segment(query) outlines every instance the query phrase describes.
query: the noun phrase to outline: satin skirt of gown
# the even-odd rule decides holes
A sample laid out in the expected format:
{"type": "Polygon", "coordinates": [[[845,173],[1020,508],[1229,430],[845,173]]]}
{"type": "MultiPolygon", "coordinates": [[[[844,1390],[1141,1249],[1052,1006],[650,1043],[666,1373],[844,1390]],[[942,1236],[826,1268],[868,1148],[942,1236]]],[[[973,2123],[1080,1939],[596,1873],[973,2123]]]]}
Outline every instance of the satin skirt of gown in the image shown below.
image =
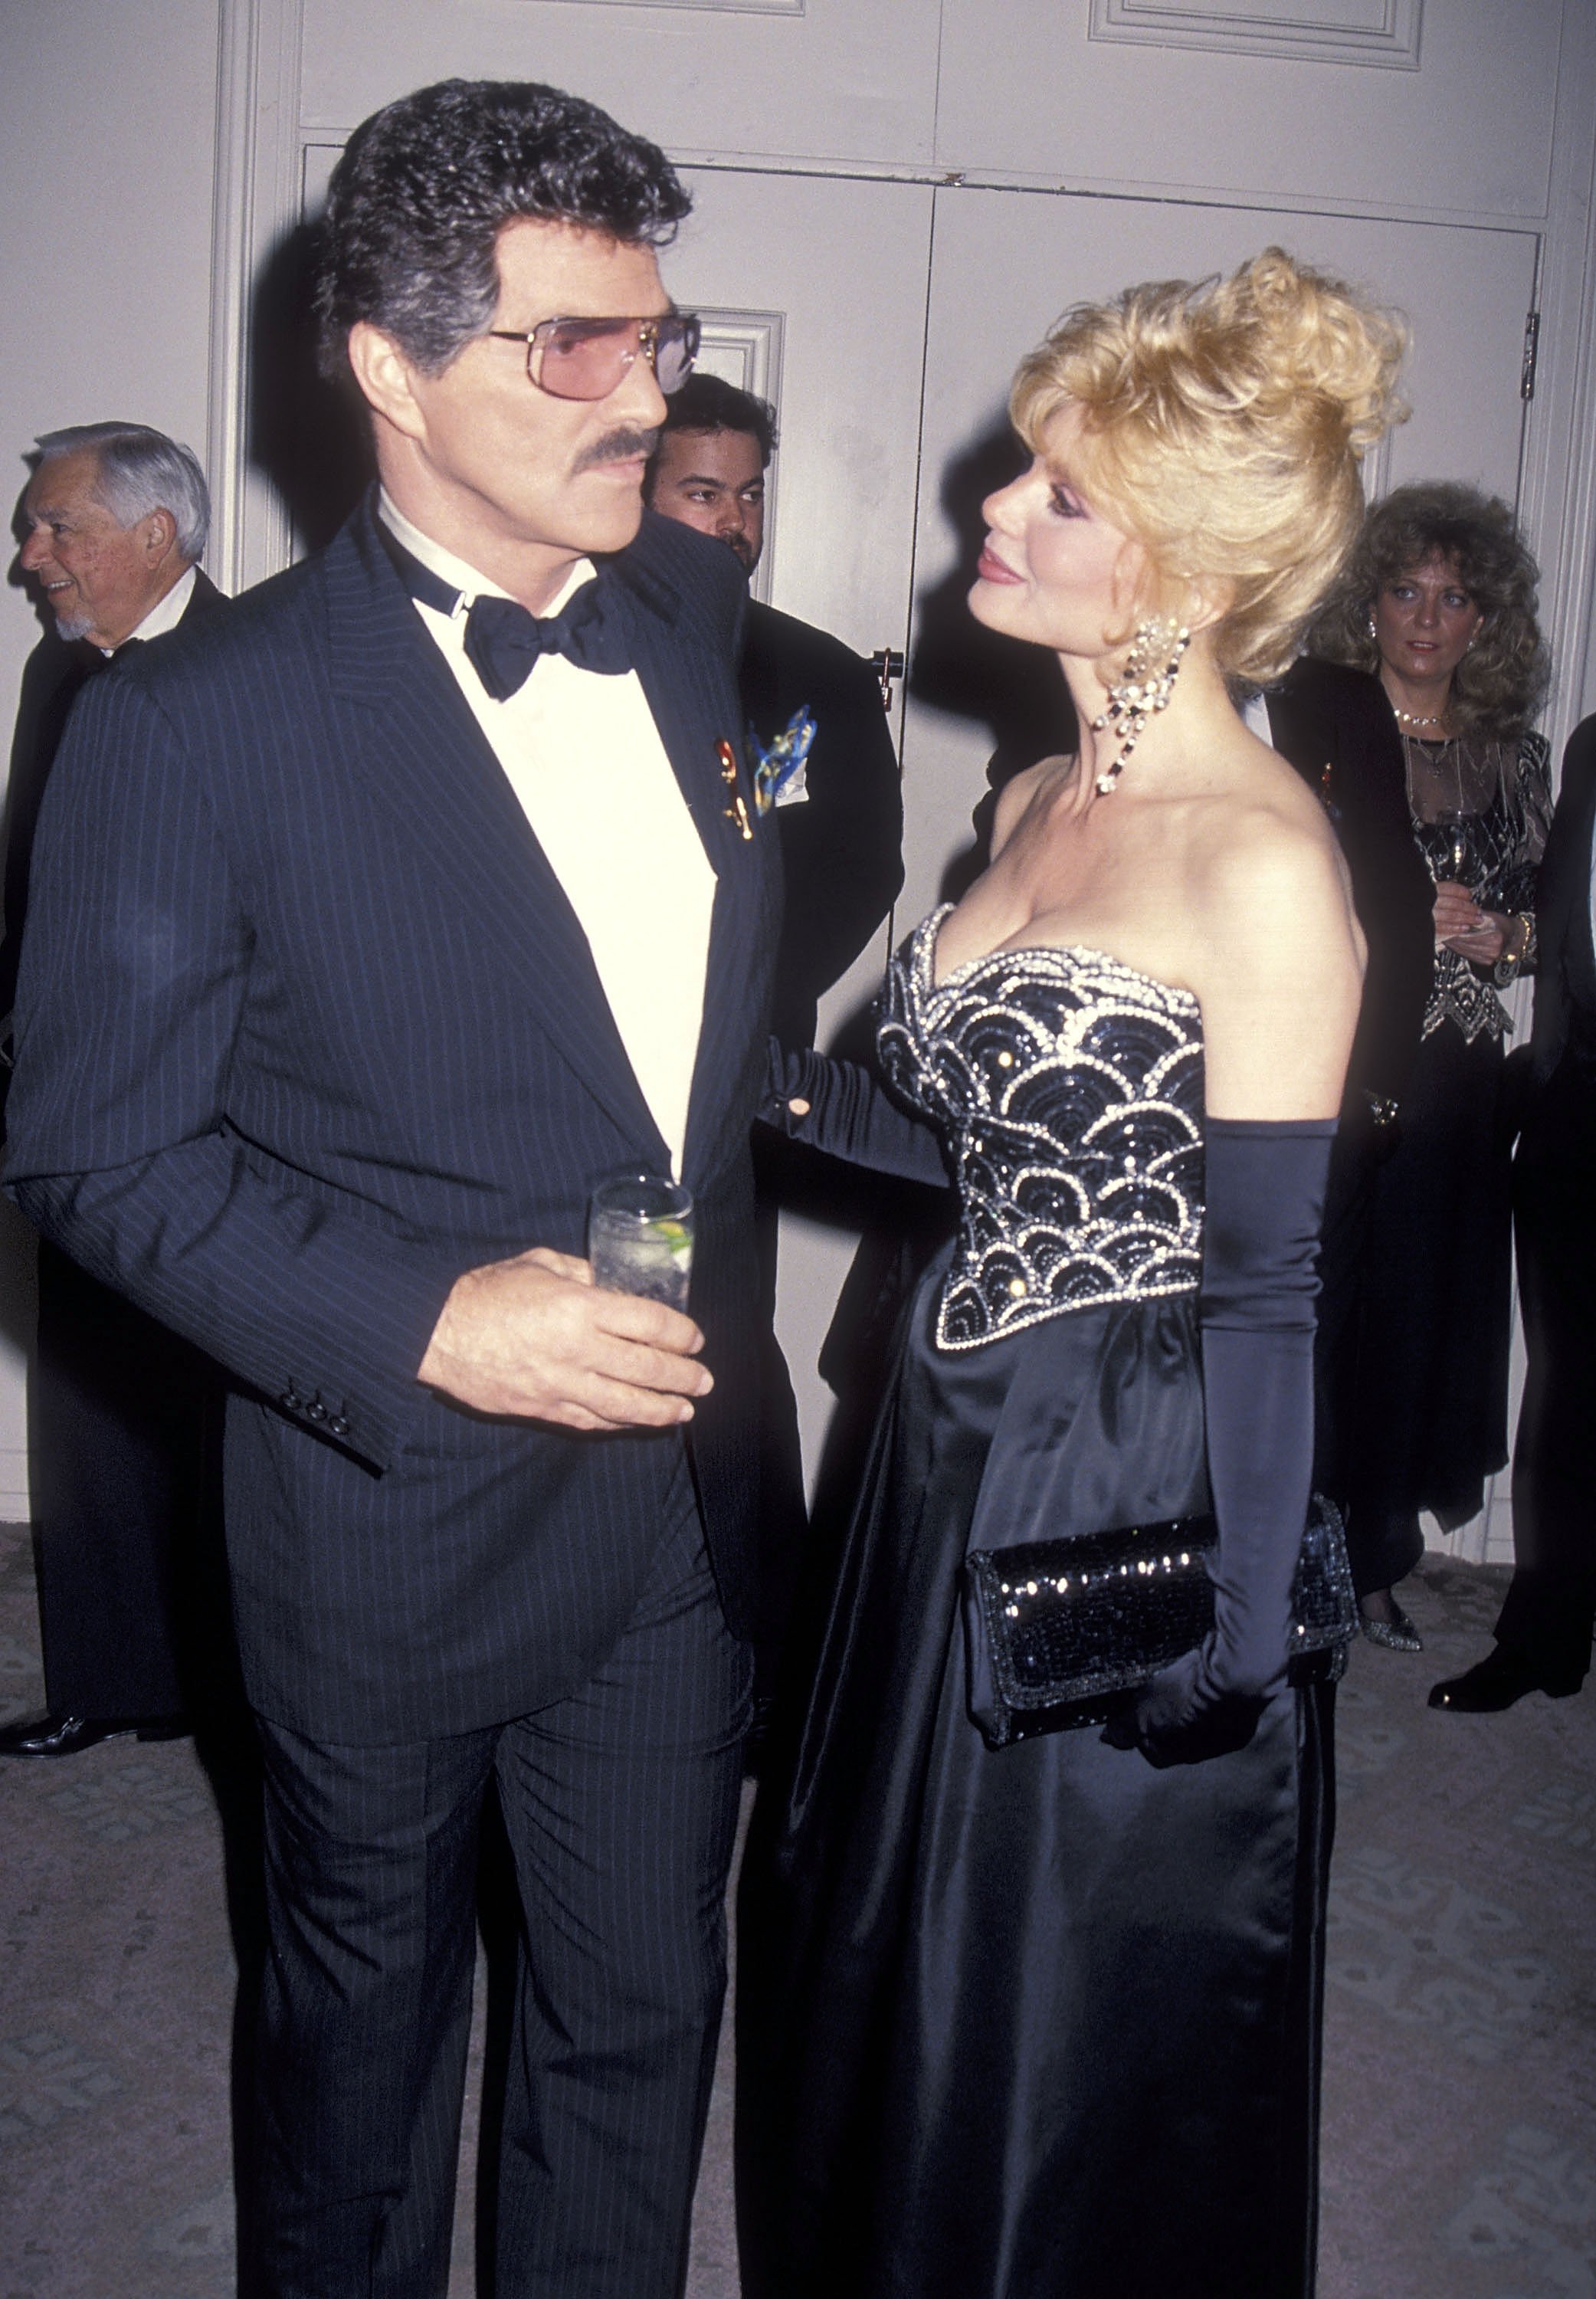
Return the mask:
{"type": "Polygon", "coordinates": [[[863,1494],[789,1689],[790,1709],[765,1778],[744,1868],[739,1957],[739,2186],[744,2299],[1299,2299],[1313,2288],[1323,1906],[1332,1823],[1329,1687],[1278,1696],[1245,1750],[1161,1772],[1087,1728],[988,1750],[967,1712],[959,1574],[977,1508],[1016,1541],[1171,1516],[1207,1506],[1195,1296],[1094,1305],[956,1355],[932,1338],[947,1256],[928,1272],[906,1315],[897,1378],[877,1429],[863,1494]]]}

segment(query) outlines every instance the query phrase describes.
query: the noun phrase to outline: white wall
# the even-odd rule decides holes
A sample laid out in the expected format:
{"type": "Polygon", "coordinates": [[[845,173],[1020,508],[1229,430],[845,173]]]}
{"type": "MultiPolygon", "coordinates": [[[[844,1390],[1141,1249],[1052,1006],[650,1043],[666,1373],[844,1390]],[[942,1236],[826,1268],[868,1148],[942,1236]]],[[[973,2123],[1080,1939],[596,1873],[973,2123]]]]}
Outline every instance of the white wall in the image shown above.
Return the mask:
{"type": "MultiPolygon", "coordinates": [[[[0,349],[0,469],[8,473],[8,510],[28,480],[22,454],[42,429],[119,416],[152,424],[203,450],[206,434],[217,58],[218,0],[5,0],[0,6],[0,217],[4,218],[4,293],[0,349]]],[[[31,1316],[31,1250],[26,1226],[7,1208],[0,1212],[0,1520],[27,1515],[21,1371],[31,1316]]],[[[0,726],[11,728],[18,678],[40,628],[17,582],[13,556],[11,586],[0,601],[0,726]]]]}

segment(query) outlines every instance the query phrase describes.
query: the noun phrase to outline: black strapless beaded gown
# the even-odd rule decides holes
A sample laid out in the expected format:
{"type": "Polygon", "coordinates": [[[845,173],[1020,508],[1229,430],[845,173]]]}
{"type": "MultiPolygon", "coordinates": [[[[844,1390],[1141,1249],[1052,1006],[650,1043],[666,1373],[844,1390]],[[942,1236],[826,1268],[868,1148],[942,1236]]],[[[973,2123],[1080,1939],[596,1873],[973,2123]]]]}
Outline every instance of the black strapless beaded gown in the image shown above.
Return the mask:
{"type": "Polygon", "coordinates": [[[969,1716],[958,1596],[965,1548],[1087,1532],[1207,1506],[1196,1297],[1201,1249],[1203,1060],[1196,1001],[1092,951],[996,952],[932,986],[936,913],[893,961],[880,1047],[893,1088],[943,1128],[957,1168],[961,1228],[915,1296],[862,1494],[757,1811],[744,1872],[738,1983],[740,2220],[746,2299],[1299,2299],[1312,2289],[1322,1920],[1331,1821],[1328,1688],[1279,1695],[1243,1752],[1162,1772],[1085,1730],[988,1750],[969,1716]]]}

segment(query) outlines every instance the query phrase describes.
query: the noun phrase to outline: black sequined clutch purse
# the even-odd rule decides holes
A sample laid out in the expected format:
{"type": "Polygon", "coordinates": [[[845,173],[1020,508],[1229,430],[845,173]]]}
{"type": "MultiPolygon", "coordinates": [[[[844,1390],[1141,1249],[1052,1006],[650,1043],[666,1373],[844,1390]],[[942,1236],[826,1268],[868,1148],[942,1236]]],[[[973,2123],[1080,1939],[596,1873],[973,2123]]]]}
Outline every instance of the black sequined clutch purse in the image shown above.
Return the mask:
{"type": "MultiPolygon", "coordinates": [[[[1127,1695],[1202,1641],[1213,1625],[1213,1591],[1207,1567],[1219,1537],[1212,1515],[1202,1515],[999,1550],[972,1551],[964,1562],[964,1606],[971,1713],[991,1747],[1046,1732],[1104,1722],[1127,1695]]],[[[1358,1614],[1341,1517],[1333,1502],[1317,1494],[1311,1502],[1293,1593],[1295,1647],[1290,1666],[1293,1683],[1335,1680],[1343,1674],[1358,1614]]]]}

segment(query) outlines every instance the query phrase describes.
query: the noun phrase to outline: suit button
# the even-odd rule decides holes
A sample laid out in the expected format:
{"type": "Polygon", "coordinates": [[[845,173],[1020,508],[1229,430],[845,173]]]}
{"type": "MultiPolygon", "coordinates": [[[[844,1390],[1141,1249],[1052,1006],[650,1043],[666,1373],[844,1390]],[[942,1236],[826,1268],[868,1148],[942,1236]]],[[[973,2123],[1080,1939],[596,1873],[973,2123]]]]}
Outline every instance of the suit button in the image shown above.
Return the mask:
{"type": "Polygon", "coordinates": [[[331,1417],[327,1423],[329,1432],[341,1439],[346,1437],[350,1432],[351,1423],[342,1414],[331,1417]]]}
{"type": "Polygon", "coordinates": [[[310,1402],[305,1408],[306,1417],[311,1421],[318,1423],[327,1419],[327,1407],[318,1398],[310,1402]]]}
{"type": "Polygon", "coordinates": [[[280,1397],[279,1403],[283,1409],[291,1413],[297,1413],[304,1409],[304,1401],[291,1384],[280,1397]]]}

